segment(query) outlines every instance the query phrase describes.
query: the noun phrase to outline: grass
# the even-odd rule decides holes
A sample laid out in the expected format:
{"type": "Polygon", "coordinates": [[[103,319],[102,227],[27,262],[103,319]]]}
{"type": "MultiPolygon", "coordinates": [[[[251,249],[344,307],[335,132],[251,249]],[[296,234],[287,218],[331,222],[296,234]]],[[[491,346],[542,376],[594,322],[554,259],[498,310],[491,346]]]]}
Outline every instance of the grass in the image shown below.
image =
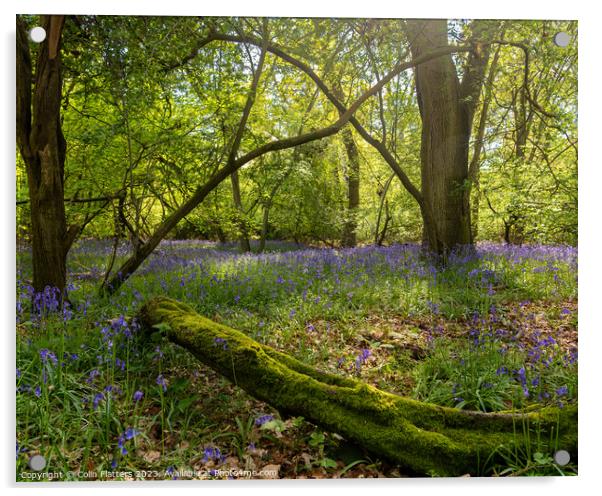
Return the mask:
{"type": "MultiPolygon", "coordinates": [[[[357,450],[351,458],[339,454],[349,448],[335,434],[325,433],[299,418],[284,419],[168,342],[140,343],[134,316],[144,299],[163,293],[193,305],[200,313],[229,325],[317,367],[359,377],[381,388],[440,404],[487,411],[526,408],[536,404],[577,401],[576,364],[576,250],[570,247],[481,245],[476,252],[458,251],[444,269],[434,265],[413,245],[336,250],[313,249],[286,243],[270,243],[265,254],[239,254],[234,246],[195,241],[164,241],[156,252],[112,298],[98,297],[98,288],[112,247],[108,241],[84,240],[73,248],[69,257],[71,307],[58,308],[50,291],[31,312],[30,255],[26,249],[18,253],[17,296],[17,480],[23,479],[29,455],[41,453],[52,470],[62,472],[62,479],[113,479],[112,471],[126,472],[125,479],[168,479],[196,472],[196,478],[223,478],[227,467],[253,477],[264,467],[276,468],[281,477],[403,476],[403,470],[357,450]],[[268,415],[275,419],[264,423],[256,421],[268,415]]],[[[506,467],[488,467],[488,475],[548,473],[560,469],[549,452],[525,457],[513,452],[506,467]]],[[[125,244],[118,249],[119,262],[128,255],[125,244]]]]}

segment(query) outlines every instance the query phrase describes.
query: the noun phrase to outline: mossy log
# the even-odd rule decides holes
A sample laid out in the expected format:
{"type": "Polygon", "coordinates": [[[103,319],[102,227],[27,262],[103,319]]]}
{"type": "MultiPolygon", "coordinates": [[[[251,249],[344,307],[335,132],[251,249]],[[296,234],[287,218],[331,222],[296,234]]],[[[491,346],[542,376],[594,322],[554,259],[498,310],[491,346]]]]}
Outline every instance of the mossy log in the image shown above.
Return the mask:
{"type": "Polygon", "coordinates": [[[549,407],[527,413],[486,413],[466,411],[420,402],[380,390],[359,380],[322,372],[270,347],[259,343],[242,333],[201,316],[188,306],[165,297],[159,297],[149,301],[140,311],[139,316],[144,328],[149,329],[160,324],[168,339],[189,351],[198,359],[226,377],[254,397],[267,403],[284,413],[300,416],[328,431],[335,432],[380,457],[410,469],[416,473],[444,476],[479,473],[486,461],[494,459],[501,449],[525,448],[525,442],[533,442],[531,449],[535,450],[536,439],[558,439],[558,447],[576,455],[577,439],[577,406],[569,405],[561,409],[549,407]],[[531,437],[524,435],[527,429],[531,437]]]}

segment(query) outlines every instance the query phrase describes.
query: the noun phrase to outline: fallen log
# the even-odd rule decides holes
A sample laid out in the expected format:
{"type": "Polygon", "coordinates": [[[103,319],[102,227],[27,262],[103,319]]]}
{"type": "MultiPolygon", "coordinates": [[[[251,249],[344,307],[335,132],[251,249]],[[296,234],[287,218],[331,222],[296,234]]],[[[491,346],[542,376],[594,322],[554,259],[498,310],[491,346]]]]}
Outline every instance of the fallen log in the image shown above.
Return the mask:
{"type": "Polygon", "coordinates": [[[551,445],[567,451],[575,458],[577,443],[577,405],[568,405],[563,408],[548,407],[526,413],[488,413],[459,410],[420,402],[380,390],[359,380],[322,372],[270,347],[259,343],[242,333],[201,316],[184,304],[161,296],[146,302],[138,316],[145,330],[158,326],[168,339],[189,351],[198,359],[226,377],[254,397],[271,405],[283,413],[301,416],[326,430],[337,433],[374,454],[418,473],[445,476],[480,473],[484,465],[497,457],[501,450],[525,449],[527,442],[532,452],[536,451],[536,441],[550,440],[551,445]]]}

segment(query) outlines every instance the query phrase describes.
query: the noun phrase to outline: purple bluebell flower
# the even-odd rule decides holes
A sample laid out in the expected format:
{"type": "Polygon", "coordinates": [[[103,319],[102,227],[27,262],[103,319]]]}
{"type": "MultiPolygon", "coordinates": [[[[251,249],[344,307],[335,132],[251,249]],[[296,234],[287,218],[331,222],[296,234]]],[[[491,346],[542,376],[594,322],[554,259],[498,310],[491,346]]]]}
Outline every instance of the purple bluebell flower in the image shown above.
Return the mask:
{"type": "Polygon", "coordinates": [[[134,402],[138,402],[143,399],[144,394],[142,391],[138,390],[134,392],[133,396],[133,400],[134,402]]]}
{"type": "Polygon", "coordinates": [[[273,420],[275,418],[271,415],[265,415],[258,417],[255,421],[255,425],[259,426],[263,425],[268,422],[273,420]]]}
{"type": "Polygon", "coordinates": [[[508,373],[508,370],[506,366],[500,366],[496,371],[496,375],[504,375],[508,373]]]}
{"type": "Polygon", "coordinates": [[[87,377],[86,381],[88,384],[92,383],[95,378],[101,375],[98,369],[92,369],[94,370],[90,371],[88,378],[87,377]]]}
{"type": "Polygon", "coordinates": [[[93,409],[96,410],[100,402],[101,401],[105,399],[105,397],[103,393],[97,393],[94,398],[93,401],[93,409]]]}
{"type": "Polygon", "coordinates": [[[126,440],[130,440],[132,439],[137,435],[141,432],[133,428],[129,428],[124,432],[124,436],[126,440]]]}
{"type": "Polygon", "coordinates": [[[119,436],[118,441],[118,446],[120,450],[122,455],[126,455],[128,452],[126,448],[125,447],[125,439],[123,436],[119,436]]]}
{"type": "Polygon", "coordinates": [[[566,396],[568,393],[568,387],[566,386],[562,386],[558,388],[555,390],[557,396],[566,396]]]}
{"type": "Polygon", "coordinates": [[[45,348],[39,351],[40,357],[43,363],[47,363],[49,359],[55,366],[59,362],[55,354],[51,351],[45,348]]]}
{"type": "Polygon", "coordinates": [[[204,449],[204,454],[202,460],[203,462],[207,462],[211,460],[218,462],[225,460],[225,456],[221,452],[219,448],[215,447],[208,447],[204,449]]]}
{"type": "Polygon", "coordinates": [[[166,392],[167,390],[167,383],[165,379],[162,374],[161,374],[157,376],[156,380],[156,384],[162,387],[163,392],[166,392]]]}

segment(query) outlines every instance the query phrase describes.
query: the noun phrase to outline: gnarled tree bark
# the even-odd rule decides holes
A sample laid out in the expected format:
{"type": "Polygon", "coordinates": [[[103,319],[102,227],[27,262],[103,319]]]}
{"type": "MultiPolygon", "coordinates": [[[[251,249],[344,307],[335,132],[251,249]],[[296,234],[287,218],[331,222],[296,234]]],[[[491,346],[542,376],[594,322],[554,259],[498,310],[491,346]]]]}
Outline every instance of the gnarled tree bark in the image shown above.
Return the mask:
{"type": "Polygon", "coordinates": [[[449,476],[478,472],[486,462],[494,459],[502,448],[511,449],[539,439],[550,439],[550,434],[558,437],[558,446],[575,455],[577,443],[577,408],[573,404],[561,409],[550,407],[534,412],[518,414],[470,412],[423,403],[382,391],[358,380],[322,372],[270,347],[257,342],[240,332],[202,317],[188,306],[165,297],[160,297],[147,302],[138,314],[145,330],[159,325],[169,340],[191,352],[199,360],[212,368],[252,395],[286,414],[294,414],[357,443],[372,453],[422,474],[449,476]],[[540,435],[524,436],[523,429],[536,429],[540,435]]]}
{"type": "MultiPolygon", "coordinates": [[[[490,44],[479,44],[480,38],[486,35],[489,25],[474,21],[475,48],[467,57],[462,82],[458,79],[456,67],[451,55],[443,56],[416,67],[415,71],[416,91],[422,123],[421,156],[422,195],[427,208],[432,214],[432,219],[424,219],[425,240],[431,250],[445,256],[454,246],[472,244],[469,197],[468,156],[470,138],[474,113],[483,85],[483,75],[488,61],[490,44]]],[[[417,57],[436,48],[448,46],[447,20],[412,20],[406,22],[406,32],[413,57],[417,57]]]]}
{"type": "Polygon", "coordinates": [[[64,170],[66,143],[61,129],[60,112],[62,85],[60,45],[65,16],[44,16],[41,23],[48,35],[38,49],[36,65],[33,73],[27,29],[23,20],[17,16],[17,45],[16,62],[17,84],[17,144],[26,166],[31,214],[31,230],[33,281],[34,290],[38,293],[44,291],[46,287],[57,288],[60,298],[64,296],[66,285],[66,255],[73,241],[79,232],[77,227],[67,228],[63,196],[64,190],[64,170]]]}

